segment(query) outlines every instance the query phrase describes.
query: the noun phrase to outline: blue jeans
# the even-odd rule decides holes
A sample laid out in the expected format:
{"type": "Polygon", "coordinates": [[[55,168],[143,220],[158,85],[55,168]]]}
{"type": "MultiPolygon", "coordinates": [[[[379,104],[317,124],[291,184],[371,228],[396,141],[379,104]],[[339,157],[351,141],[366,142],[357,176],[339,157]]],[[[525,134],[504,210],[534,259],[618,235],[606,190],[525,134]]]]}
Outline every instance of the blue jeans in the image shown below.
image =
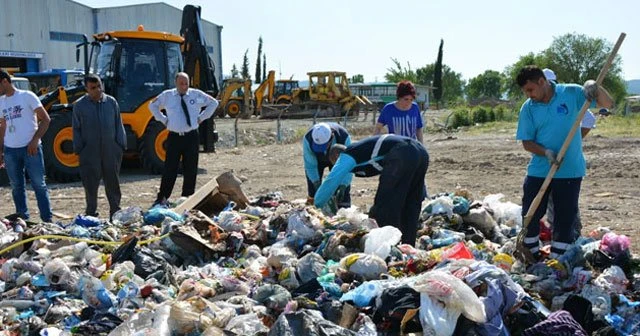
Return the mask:
{"type": "Polygon", "coordinates": [[[51,222],[52,216],[48,190],[45,181],[45,172],[42,148],[39,144],[37,154],[33,156],[27,154],[27,147],[17,148],[4,147],[4,155],[5,165],[12,189],[12,196],[16,209],[16,213],[25,219],[29,219],[29,213],[27,205],[25,170],[28,174],[31,182],[31,185],[35,193],[41,219],[45,222],[51,222]]]}

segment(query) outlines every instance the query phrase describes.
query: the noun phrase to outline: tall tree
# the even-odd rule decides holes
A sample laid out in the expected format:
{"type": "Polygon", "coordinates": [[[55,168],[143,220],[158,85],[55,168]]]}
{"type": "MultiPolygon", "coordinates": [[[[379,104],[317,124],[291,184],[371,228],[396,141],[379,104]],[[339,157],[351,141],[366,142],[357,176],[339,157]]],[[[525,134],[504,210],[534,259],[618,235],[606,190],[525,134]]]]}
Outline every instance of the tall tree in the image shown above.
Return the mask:
{"type": "Polygon", "coordinates": [[[266,80],[267,76],[266,54],[263,54],[263,60],[262,64],[263,68],[262,75],[262,81],[264,82],[266,80]]]}
{"type": "Polygon", "coordinates": [[[357,74],[353,76],[352,76],[350,80],[350,83],[364,83],[364,76],[361,74],[357,74]]]}
{"type": "Polygon", "coordinates": [[[436,62],[434,71],[433,90],[434,99],[436,102],[436,108],[439,109],[439,103],[442,99],[443,92],[442,81],[442,69],[443,47],[443,39],[441,39],[439,50],[436,62]]]}
{"type": "MultiPolygon", "coordinates": [[[[592,38],[582,34],[577,34],[566,34],[555,38],[549,48],[543,52],[548,61],[548,66],[555,72],[559,82],[565,82],[582,84],[589,79],[596,79],[600,71],[607,59],[614,45],[603,38],[592,38]]],[[[612,64],[602,84],[609,92],[617,102],[621,102],[626,96],[626,90],[625,83],[622,77],[621,56],[617,55],[612,64]]]]}
{"type": "Polygon", "coordinates": [[[231,77],[234,78],[238,78],[239,76],[239,72],[237,68],[235,63],[234,63],[231,70],[231,77]]]}
{"type": "MultiPolygon", "coordinates": [[[[453,103],[462,98],[463,96],[463,90],[465,83],[462,78],[462,74],[454,71],[444,63],[442,69],[442,88],[443,94],[441,100],[444,103],[453,103]]],[[[431,63],[423,67],[416,69],[417,84],[426,85],[433,85],[435,70],[435,63],[431,63]]]]}
{"type": "Polygon", "coordinates": [[[502,83],[504,82],[503,75],[496,71],[492,70],[486,70],[485,72],[471,79],[465,89],[465,92],[469,100],[483,99],[486,98],[500,99],[502,95],[503,89],[502,83]]]}
{"type": "Polygon", "coordinates": [[[502,74],[505,76],[504,88],[503,88],[510,100],[519,100],[525,96],[516,82],[517,75],[521,68],[527,65],[535,65],[541,68],[549,67],[547,57],[542,53],[535,54],[531,52],[523,56],[520,56],[519,60],[514,64],[506,67],[502,74]]]}
{"type": "Polygon", "coordinates": [[[249,72],[249,66],[248,53],[248,49],[244,52],[243,63],[241,71],[241,75],[243,79],[251,79],[249,72]]]}
{"type": "Polygon", "coordinates": [[[261,63],[262,49],[263,41],[261,36],[260,35],[258,42],[259,42],[258,46],[256,66],[255,75],[255,83],[257,84],[261,83],[262,76],[261,71],[262,70],[261,63]]]}
{"type": "Polygon", "coordinates": [[[411,65],[407,62],[407,67],[402,67],[399,60],[395,59],[396,58],[391,58],[396,68],[387,68],[387,74],[385,74],[385,78],[388,82],[395,83],[399,82],[403,80],[407,80],[411,81],[415,83],[417,78],[416,72],[411,69],[411,65]]]}

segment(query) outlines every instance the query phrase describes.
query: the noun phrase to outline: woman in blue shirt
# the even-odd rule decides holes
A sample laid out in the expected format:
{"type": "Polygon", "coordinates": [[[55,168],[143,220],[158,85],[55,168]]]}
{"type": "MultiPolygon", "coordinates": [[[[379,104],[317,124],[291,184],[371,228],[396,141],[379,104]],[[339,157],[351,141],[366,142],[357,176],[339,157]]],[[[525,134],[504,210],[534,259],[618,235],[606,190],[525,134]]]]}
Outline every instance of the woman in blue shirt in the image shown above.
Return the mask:
{"type": "Polygon", "coordinates": [[[397,86],[396,95],[397,101],[386,104],[382,109],[375,128],[375,135],[381,134],[384,126],[388,128],[388,133],[405,136],[417,140],[423,144],[423,136],[422,132],[423,124],[420,112],[418,105],[415,101],[416,95],[416,90],[413,84],[409,81],[401,81],[397,86]]]}

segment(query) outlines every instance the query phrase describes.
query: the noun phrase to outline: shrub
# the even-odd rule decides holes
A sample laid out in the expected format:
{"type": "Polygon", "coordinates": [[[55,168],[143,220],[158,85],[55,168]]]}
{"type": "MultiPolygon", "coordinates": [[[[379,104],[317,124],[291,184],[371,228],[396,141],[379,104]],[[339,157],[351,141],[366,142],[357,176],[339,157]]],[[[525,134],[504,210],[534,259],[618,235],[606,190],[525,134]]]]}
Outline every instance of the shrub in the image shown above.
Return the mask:
{"type": "Polygon", "coordinates": [[[486,123],[488,120],[488,112],[486,107],[480,106],[473,111],[473,123],[475,124],[479,124],[486,123]]]}
{"type": "Polygon", "coordinates": [[[452,116],[451,117],[451,127],[455,129],[456,128],[465,126],[469,126],[471,125],[471,121],[469,116],[469,112],[467,109],[463,108],[459,108],[454,111],[452,116]]]}

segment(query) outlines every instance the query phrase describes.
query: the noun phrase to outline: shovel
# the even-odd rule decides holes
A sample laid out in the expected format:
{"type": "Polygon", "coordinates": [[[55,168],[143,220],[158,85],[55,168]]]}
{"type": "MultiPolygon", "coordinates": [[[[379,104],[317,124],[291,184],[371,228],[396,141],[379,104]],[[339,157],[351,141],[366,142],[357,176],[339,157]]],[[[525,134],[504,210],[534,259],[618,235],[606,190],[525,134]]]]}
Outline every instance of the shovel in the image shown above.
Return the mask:
{"type": "MultiPolygon", "coordinates": [[[[530,223],[554,175],[559,167],[557,163],[552,165],[542,185],[523,219],[523,226],[517,237],[515,257],[530,264],[535,262],[534,256],[524,244],[524,239],[527,231],[527,227],[530,223]]],[[[581,109],[557,156],[557,161],[561,162],[577,130],[586,111],[591,104],[591,100],[586,100],[581,109]]],[[[625,33],[621,33],[616,43],[599,74],[595,82],[600,86],[604,79],[626,35],[625,33]]]]}

